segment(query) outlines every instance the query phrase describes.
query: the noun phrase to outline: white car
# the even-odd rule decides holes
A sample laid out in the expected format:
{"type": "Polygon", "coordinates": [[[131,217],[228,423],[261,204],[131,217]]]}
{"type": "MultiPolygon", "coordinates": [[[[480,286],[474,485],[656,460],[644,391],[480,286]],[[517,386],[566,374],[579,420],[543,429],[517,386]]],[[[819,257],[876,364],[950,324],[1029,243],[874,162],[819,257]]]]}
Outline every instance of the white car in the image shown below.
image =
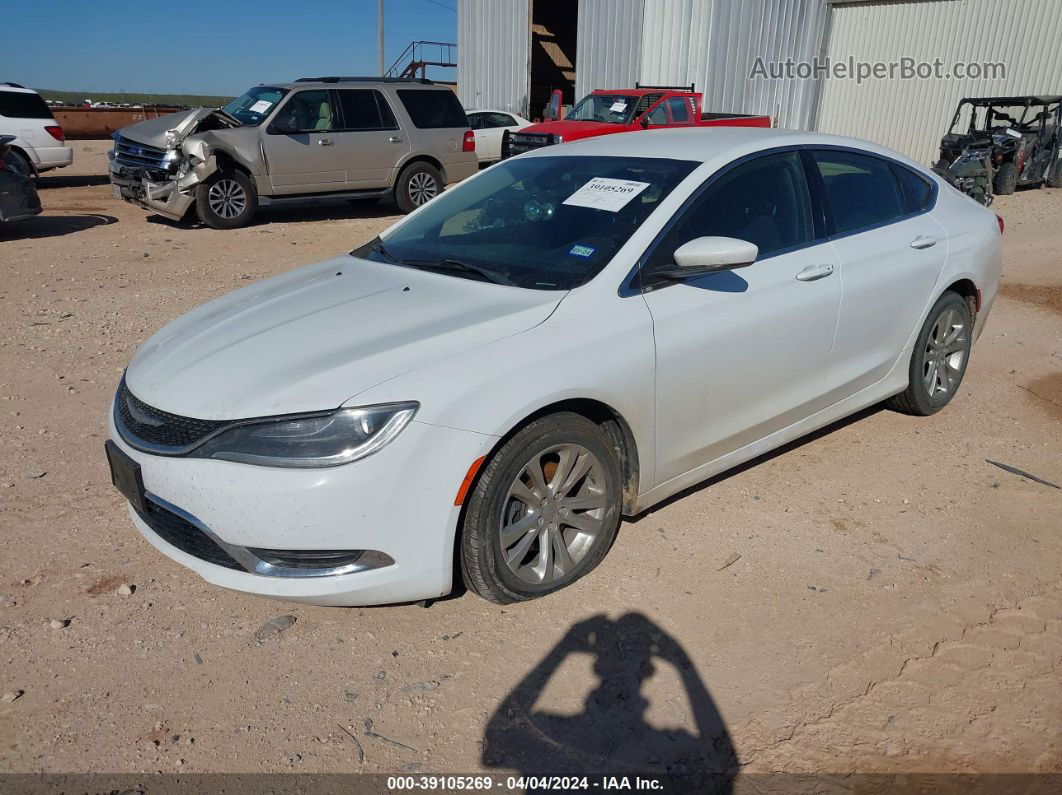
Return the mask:
{"type": "Polygon", "coordinates": [[[506,111],[494,110],[473,110],[466,113],[470,127],[475,132],[476,150],[478,159],[481,164],[500,160],[503,134],[506,130],[515,132],[532,124],[532,122],[518,115],[506,111]]]}
{"type": "Polygon", "coordinates": [[[159,550],[220,586],[280,599],[335,605],[390,603],[438,598],[460,582],[500,604],[541,596],[571,584],[603,560],[623,516],[634,515],[700,481],[881,400],[912,414],[931,415],[953,399],[992,305],[1001,272],[1001,224],[995,215],[898,153],[854,139],[763,128],[667,130],[611,136],[542,150],[506,161],[447,191],[351,253],[266,280],[202,305],[154,334],[132,358],[113,403],[107,446],[113,481],[127,498],[135,527],[159,550]]]}
{"type": "Polygon", "coordinates": [[[14,169],[27,177],[52,169],[68,166],[72,163],[73,155],[71,148],[66,146],[64,131],[56,121],[49,106],[38,93],[14,83],[0,83],[0,136],[15,136],[10,143],[14,169]]]}

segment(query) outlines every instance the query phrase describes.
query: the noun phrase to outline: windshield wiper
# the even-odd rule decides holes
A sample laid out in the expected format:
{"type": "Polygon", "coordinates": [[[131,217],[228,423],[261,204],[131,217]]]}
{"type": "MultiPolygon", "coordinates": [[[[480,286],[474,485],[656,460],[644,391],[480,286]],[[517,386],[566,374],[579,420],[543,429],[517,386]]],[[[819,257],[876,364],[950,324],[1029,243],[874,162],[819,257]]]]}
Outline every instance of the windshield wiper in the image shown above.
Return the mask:
{"type": "Polygon", "coordinates": [[[454,259],[447,258],[440,260],[403,259],[399,264],[420,269],[461,274],[470,274],[496,284],[513,285],[512,281],[502,274],[454,259]]]}
{"type": "Polygon", "coordinates": [[[351,256],[364,256],[363,252],[369,252],[376,253],[383,257],[386,261],[392,264],[399,264],[399,259],[390,252],[378,236],[360,248],[352,250],[349,254],[351,256]]]}

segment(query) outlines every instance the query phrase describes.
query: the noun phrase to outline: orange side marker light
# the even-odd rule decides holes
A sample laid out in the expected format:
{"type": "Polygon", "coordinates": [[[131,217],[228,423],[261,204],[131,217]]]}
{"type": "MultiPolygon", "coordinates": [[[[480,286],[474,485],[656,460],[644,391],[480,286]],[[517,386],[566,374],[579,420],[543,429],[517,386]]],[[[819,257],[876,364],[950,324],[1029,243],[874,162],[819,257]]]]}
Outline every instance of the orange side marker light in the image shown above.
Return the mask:
{"type": "Polygon", "coordinates": [[[469,468],[460,486],[454,501],[454,506],[461,506],[472,483],[479,469],[485,460],[486,456],[482,456],[473,462],[469,468]]]}

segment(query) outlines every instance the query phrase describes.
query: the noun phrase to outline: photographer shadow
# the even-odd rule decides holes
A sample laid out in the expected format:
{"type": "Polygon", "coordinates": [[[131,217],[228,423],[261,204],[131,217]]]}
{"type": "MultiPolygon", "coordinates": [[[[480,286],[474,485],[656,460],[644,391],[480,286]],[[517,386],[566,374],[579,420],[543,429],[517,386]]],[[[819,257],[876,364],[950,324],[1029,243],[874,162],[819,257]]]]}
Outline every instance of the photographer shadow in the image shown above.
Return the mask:
{"type": "Polygon", "coordinates": [[[496,709],[485,729],[482,763],[487,767],[518,770],[522,775],[614,776],[666,778],[686,791],[729,793],[739,765],[726,725],[682,645],[644,615],[631,612],[614,621],[600,614],[572,626],[562,640],[530,671],[496,709]],[[597,683],[584,700],[582,711],[575,715],[562,715],[535,709],[549,681],[570,655],[591,654],[597,683]],[[695,733],[683,728],[657,728],[649,724],[646,714],[651,703],[642,689],[658,670],[658,662],[672,665],[686,692],[695,733]]]}

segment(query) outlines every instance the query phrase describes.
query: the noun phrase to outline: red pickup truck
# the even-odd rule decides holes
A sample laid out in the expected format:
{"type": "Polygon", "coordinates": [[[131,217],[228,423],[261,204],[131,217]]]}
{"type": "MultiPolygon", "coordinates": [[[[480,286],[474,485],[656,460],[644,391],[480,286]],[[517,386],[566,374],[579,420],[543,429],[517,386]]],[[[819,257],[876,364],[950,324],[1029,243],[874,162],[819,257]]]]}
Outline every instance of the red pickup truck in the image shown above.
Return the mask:
{"type": "MultiPolygon", "coordinates": [[[[512,156],[545,146],[602,135],[651,129],[699,126],[729,126],[772,127],[770,116],[702,112],[702,94],[694,91],[694,87],[637,86],[633,89],[595,90],[577,103],[563,120],[551,120],[531,125],[516,132],[506,131],[503,135],[502,158],[512,156]]],[[[555,100],[546,115],[559,115],[555,100]]]]}

